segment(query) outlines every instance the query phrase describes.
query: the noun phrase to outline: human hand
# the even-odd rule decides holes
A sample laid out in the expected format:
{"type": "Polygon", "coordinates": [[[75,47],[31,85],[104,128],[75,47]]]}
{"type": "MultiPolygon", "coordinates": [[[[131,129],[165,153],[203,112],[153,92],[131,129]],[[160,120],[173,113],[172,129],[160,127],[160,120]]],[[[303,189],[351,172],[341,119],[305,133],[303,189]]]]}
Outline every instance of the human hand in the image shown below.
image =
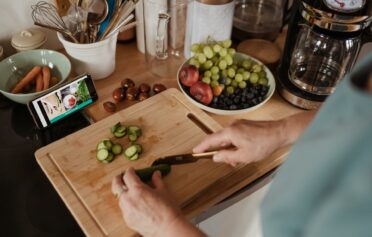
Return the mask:
{"type": "Polygon", "coordinates": [[[123,217],[128,226],[139,233],[144,237],[149,236],[153,237],[160,236],[166,236],[167,228],[172,225],[173,222],[183,219],[180,211],[175,204],[165,186],[164,182],[162,181],[160,172],[158,171],[153,174],[152,180],[153,188],[143,183],[135,173],[133,168],[129,168],[122,177],[121,175],[116,176],[112,181],[112,192],[119,197],[119,205],[121,209],[123,217]]]}
{"type": "Polygon", "coordinates": [[[248,164],[249,163],[259,161],[267,156],[280,147],[286,144],[286,137],[284,133],[284,121],[259,121],[237,120],[228,127],[207,137],[197,146],[193,150],[194,153],[203,152],[209,150],[219,149],[223,147],[233,146],[237,149],[224,149],[215,154],[213,158],[214,162],[224,162],[234,166],[240,163],[248,164]]]}

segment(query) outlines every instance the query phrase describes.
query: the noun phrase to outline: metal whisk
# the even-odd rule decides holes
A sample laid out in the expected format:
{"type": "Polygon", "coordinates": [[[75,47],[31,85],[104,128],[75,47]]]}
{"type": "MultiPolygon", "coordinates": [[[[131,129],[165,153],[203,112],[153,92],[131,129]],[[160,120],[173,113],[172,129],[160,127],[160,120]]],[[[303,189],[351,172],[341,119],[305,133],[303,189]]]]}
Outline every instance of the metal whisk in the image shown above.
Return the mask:
{"type": "Polygon", "coordinates": [[[68,28],[62,18],[59,16],[57,8],[54,5],[44,1],[40,1],[35,5],[31,6],[32,10],[32,18],[34,22],[34,24],[42,27],[57,31],[63,34],[71,39],[74,43],[78,43],[78,40],[74,37],[72,33],[68,28]]]}

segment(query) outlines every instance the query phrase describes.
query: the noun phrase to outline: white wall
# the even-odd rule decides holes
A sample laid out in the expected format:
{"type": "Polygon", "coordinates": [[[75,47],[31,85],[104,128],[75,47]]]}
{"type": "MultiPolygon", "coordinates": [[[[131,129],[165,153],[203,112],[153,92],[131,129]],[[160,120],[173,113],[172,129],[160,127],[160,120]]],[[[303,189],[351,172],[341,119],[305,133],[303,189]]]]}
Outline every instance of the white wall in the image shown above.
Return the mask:
{"type": "MultiPolygon", "coordinates": [[[[5,56],[8,56],[16,51],[11,47],[10,43],[12,35],[23,30],[31,27],[35,27],[31,16],[31,5],[32,5],[41,0],[0,0],[0,45],[4,47],[5,56]]],[[[58,40],[54,31],[42,29],[47,35],[47,41],[44,47],[54,49],[62,47],[58,40]]],[[[48,1],[53,2],[53,0],[45,0],[48,1]]]]}

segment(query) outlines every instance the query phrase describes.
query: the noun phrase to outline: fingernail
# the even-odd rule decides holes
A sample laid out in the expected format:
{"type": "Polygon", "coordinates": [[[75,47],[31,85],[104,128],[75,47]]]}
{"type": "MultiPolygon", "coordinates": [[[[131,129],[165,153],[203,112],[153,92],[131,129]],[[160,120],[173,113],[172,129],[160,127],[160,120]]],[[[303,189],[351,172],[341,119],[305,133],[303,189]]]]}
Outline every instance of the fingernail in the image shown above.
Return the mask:
{"type": "Polygon", "coordinates": [[[222,161],[222,157],[218,154],[217,154],[213,156],[213,161],[216,162],[221,162],[222,161]]]}

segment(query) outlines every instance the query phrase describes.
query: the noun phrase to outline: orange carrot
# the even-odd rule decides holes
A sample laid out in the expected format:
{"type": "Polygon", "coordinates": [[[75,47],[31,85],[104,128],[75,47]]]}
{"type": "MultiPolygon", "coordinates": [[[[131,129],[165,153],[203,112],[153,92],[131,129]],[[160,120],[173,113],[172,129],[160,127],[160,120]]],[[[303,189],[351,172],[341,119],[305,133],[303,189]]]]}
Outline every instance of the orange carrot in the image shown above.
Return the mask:
{"type": "Polygon", "coordinates": [[[39,73],[36,78],[36,90],[34,91],[38,92],[42,91],[44,87],[43,77],[42,73],[39,73]]]}
{"type": "Polygon", "coordinates": [[[43,90],[45,90],[49,88],[51,76],[50,71],[48,66],[44,66],[42,70],[43,78],[43,90]]]}
{"type": "Polygon", "coordinates": [[[55,85],[59,82],[59,79],[56,77],[52,77],[50,81],[50,87],[54,86],[55,85]]]}
{"type": "Polygon", "coordinates": [[[41,71],[41,67],[39,66],[35,66],[31,71],[27,73],[25,77],[19,81],[16,85],[11,91],[11,93],[18,93],[22,92],[23,88],[33,80],[41,71]]]}

